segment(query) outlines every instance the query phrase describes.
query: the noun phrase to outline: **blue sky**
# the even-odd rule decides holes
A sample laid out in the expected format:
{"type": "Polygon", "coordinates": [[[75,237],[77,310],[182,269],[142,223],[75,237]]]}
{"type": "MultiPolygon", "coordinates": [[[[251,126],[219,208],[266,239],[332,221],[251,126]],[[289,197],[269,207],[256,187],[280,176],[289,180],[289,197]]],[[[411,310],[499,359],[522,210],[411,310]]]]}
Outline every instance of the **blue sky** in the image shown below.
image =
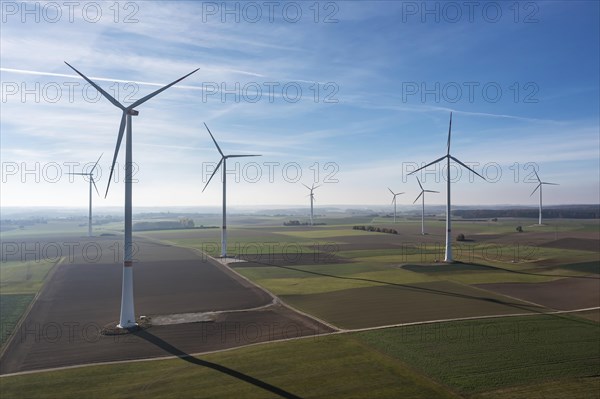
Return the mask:
{"type": "MultiPolygon", "coordinates": [[[[522,204],[535,206],[533,166],[544,180],[561,184],[544,190],[545,204],[600,203],[599,74],[599,6],[597,1],[573,2],[479,2],[470,9],[462,2],[269,2],[139,2],[77,2],[72,7],[65,3],[3,2],[0,40],[2,95],[1,114],[2,206],[87,206],[87,182],[67,176],[104,153],[100,165],[99,190],[104,193],[121,112],[78,79],[62,61],[69,62],[126,104],[199,67],[200,71],[139,107],[133,124],[134,158],[137,167],[133,206],[192,206],[219,205],[221,196],[220,181],[214,180],[203,194],[202,189],[219,156],[202,123],[206,122],[226,153],[264,155],[229,165],[228,201],[232,206],[295,205],[308,201],[302,184],[324,184],[315,193],[319,205],[386,205],[392,200],[387,188],[408,193],[398,198],[398,204],[410,205],[419,192],[415,179],[406,173],[445,154],[449,114],[453,111],[452,154],[489,178],[482,182],[463,170],[452,190],[453,203],[463,205],[522,204]]],[[[94,199],[99,206],[121,205],[123,196],[122,179],[112,186],[107,198],[94,199]]],[[[426,188],[446,192],[441,170],[433,168],[423,178],[426,188]]],[[[431,195],[428,203],[444,204],[445,195],[431,195]]],[[[118,155],[121,166],[124,161],[124,145],[118,155]]]]}

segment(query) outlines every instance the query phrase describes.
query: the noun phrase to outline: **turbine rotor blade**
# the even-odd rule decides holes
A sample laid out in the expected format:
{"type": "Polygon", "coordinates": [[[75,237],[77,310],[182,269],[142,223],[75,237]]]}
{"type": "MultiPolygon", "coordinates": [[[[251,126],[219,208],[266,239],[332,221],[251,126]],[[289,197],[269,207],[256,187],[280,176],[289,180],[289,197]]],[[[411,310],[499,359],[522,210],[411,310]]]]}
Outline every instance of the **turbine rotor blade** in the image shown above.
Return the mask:
{"type": "Polygon", "coordinates": [[[126,122],[126,110],[124,110],[121,120],[120,125],[118,136],[112,163],[106,190],[105,197],[106,199],[108,192],[113,174],[116,161],[122,140],[124,134],[126,122]]]}
{"type": "Polygon", "coordinates": [[[95,88],[106,98],[114,105],[124,111],[125,111],[126,108],[113,97],[94,82],[87,77],[65,61],[64,61],[66,65],[67,65],[72,69],[85,80],[89,83],[95,88]]]}
{"type": "Polygon", "coordinates": [[[439,191],[427,190],[422,190],[425,192],[435,193],[439,193],[439,191]]]}
{"type": "Polygon", "coordinates": [[[313,186],[313,190],[315,190],[323,185],[316,185],[318,186],[313,186]]]}
{"type": "Polygon", "coordinates": [[[423,188],[420,182],[420,181],[416,175],[416,178],[421,189],[422,191],[423,189],[423,188]]]}
{"type": "Polygon", "coordinates": [[[95,181],[91,175],[90,174],[90,178],[93,185],[96,191],[98,196],[100,196],[99,190],[98,189],[95,183],[95,181]]]}
{"type": "Polygon", "coordinates": [[[484,177],[466,165],[456,158],[452,156],[449,156],[450,158],[464,167],[469,170],[473,173],[482,178],[482,179],[487,181],[484,177]]]}
{"type": "Polygon", "coordinates": [[[303,183],[301,183],[303,186],[310,190],[312,189],[303,183]]]}
{"type": "Polygon", "coordinates": [[[99,162],[103,155],[103,153],[102,153],[94,165],[91,171],[90,170],[90,175],[91,175],[97,166],[99,162]]]}
{"type": "Polygon", "coordinates": [[[81,173],[74,172],[70,173],[67,174],[71,175],[80,175],[87,176],[91,174],[87,173],[81,173]]]}
{"type": "Polygon", "coordinates": [[[233,158],[248,157],[252,157],[263,156],[261,155],[252,155],[248,154],[250,155],[228,155],[224,157],[227,158],[233,158]]]}
{"type": "Polygon", "coordinates": [[[552,185],[560,185],[556,183],[545,182],[541,182],[541,184],[552,185]]]}
{"type": "Polygon", "coordinates": [[[211,175],[205,186],[202,191],[203,192],[204,192],[210,182],[218,170],[222,163],[224,158],[221,158],[221,159],[217,165],[215,169],[211,175]]]}
{"type": "Polygon", "coordinates": [[[434,161],[433,161],[418,169],[408,174],[411,175],[436,163],[448,157],[448,155],[444,156],[443,156],[434,161]]]}
{"type": "Polygon", "coordinates": [[[423,195],[424,191],[421,191],[421,192],[416,198],[413,202],[413,204],[416,203],[419,198],[423,195]]]}
{"type": "Polygon", "coordinates": [[[218,150],[222,157],[224,157],[225,156],[219,146],[215,139],[210,130],[206,124],[205,122],[204,124],[205,126],[218,150]]]}
{"type": "Polygon", "coordinates": [[[132,104],[127,107],[128,110],[134,109],[136,107],[142,104],[148,100],[169,88],[199,70],[201,68],[197,68],[197,69],[176,80],[165,86],[155,91],[136,101],[132,104]]]}
{"type": "Polygon", "coordinates": [[[537,172],[534,168],[534,172],[537,179],[540,184],[541,182],[541,181],[538,174],[537,173],[537,172]]]}
{"type": "Polygon", "coordinates": [[[539,188],[541,187],[541,183],[537,185],[535,189],[534,189],[530,195],[530,198],[538,189],[539,188]]]}
{"type": "Polygon", "coordinates": [[[388,190],[391,191],[389,192],[393,194],[391,195],[395,195],[395,194],[388,186],[388,190]]]}
{"type": "Polygon", "coordinates": [[[451,154],[450,153],[451,135],[452,117],[452,111],[450,114],[449,130],[448,133],[447,150],[447,155],[451,154]]]}

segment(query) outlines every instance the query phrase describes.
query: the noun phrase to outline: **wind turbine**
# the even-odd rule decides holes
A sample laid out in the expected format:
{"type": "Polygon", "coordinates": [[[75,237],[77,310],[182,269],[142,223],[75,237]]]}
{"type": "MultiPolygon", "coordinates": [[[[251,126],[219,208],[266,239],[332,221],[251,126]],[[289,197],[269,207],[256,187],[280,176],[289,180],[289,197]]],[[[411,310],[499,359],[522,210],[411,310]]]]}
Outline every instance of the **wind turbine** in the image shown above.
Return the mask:
{"type": "Polygon", "coordinates": [[[421,191],[414,201],[413,204],[417,202],[417,201],[421,196],[422,200],[422,221],[421,225],[422,229],[422,235],[425,235],[424,227],[424,223],[425,203],[425,194],[426,192],[433,193],[439,193],[439,191],[427,190],[424,189],[419,180],[417,176],[416,178],[421,189],[421,191]]]}
{"type": "Polygon", "coordinates": [[[95,88],[109,101],[118,108],[122,110],[122,115],[119,128],[115,150],[105,196],[105,198],[108,193],[117,157],[126,128],[127,126],[126,139],[125,184],[124,252],[121,309],[119,323],[116,328],[125,329],[136,327],[133,297],[133,254],[132,231],[132,138],[132,116],[136,116],[140,114],[135,108],[194,73],[199,69],[199,68],[134,102],[128,106],[124,106],[94,82],[65,61],[65,63],[73,70],[95,88]]]}
{"type": "Polygon", "coordinates": [[[221,258],[227,258],[227,242],[226,219],[226,159],[231,158],[247,157],[262,156],[260,155],[225,155],[220,148],[214,137],[205,122],[204,124],[212,139],[217,149],[221,156],[221,160],[220,160],[205,186],[202,192],[206,189],[211,180],[218,170],[222,163],[222,180],[223,188],[222,201],[223,205],[222,216],[221,245],[221,258]]]}
{"type": "Polygon", "coordinates": [[[71,175],[78,175],[87,176],[89,180],[89,203],[88,226],[88,237],[92,237],[92,184],[95,189],[98,195],[100,195],[95,182],[93,173],[98,164],[98,163],[101,158],[103,154],[102,153],[92,168],[89,173],[68,173],[71,175]]]}
{"type": "Polygon", "coordinates": [[[450,155],[451,129],[452,121],[452,111],[450,117],[447,145],[447,154],[408,174],[413,174],[429,166],[446,159],[447,163],[446,165],[447,169],[447,193],[446,216],[446,240],[445,257],[444,261],[448,263],[453,263],[451,241],[451,190],[450,167],[450,160],[453,160],[473,173],[485,180],[485,178],[473,170],[456,158],[450,155]]]}
{"type": "Polygon", "coordinates": [[[301,184],[306,187],[309,191],[310,189],[310,194],[308,195],[310,198],[310,208],[311,206],[310,213],[310,225],[312,226],[314,225],[313,220],[314,222],[314,215],[313,210],[314,212],[314,203],[315,199],[314,198],[314,190],[321,186],[321,185],[316,186],[315,187],[314,182],[311,187],[309,187],[303,183],[301,184]]]}
{"type": "Polygon", "coordinates": [[[396,197],[399,195],[404,194],[404,192],[396,193],[394,193],[388,186],[388,189],[393,196],[392,203],[394,206],[394,223],[396,223],[396,197]]]}
{"type": "Polygon", "coordinates": [[[534,169],[534,172],[538,181],[538,184],[531,194],[530,197],[539,189],[539,225],[542,225],[542,186],[545,185],[559,185],[555,183],[543,182],[542,182],[538,175],[536,171],[534,169]]]}

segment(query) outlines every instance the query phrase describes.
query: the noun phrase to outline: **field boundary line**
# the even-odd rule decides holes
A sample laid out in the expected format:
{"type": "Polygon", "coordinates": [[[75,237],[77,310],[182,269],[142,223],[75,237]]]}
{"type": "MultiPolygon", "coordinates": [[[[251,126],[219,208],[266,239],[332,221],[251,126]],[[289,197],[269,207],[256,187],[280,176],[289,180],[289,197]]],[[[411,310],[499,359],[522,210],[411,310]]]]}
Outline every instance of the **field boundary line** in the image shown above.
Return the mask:
{"type": "Polygon", "coordinates": [[[334,332],[340,331],[340,328],[333,325],[315,316],[309,314],[293,307],[285,302],[280,298],[265,288],[261,286],[244,276],[237,272],[236,270],[229,266],[229,264],[211,256],[200,250],[193,248],[194,251],[199,252],[205,256],[213,260],[233,273],[248,282],[248,283],[264,292],[272,298],[277,303],[291,310],[292,311],[309,318],[322,324],[334,330],[334,332]]]}
{"type": "Polygon", "coordinates": [[[389,325],[370,327],[355,329],[342,329],[337,333],[347,333],[360,332],[383,329],[419,325],[441,323],[461,321],[479,320],[486,319],[491,319],[508,317],[536,316],[584,312],[594,310],[600,310],[600,306],[598,307],[585,308],[570,310],[554,310],[543,312],[538,312],[518,313],[499,315],[491,315],[475,316],[463,317],[448,319],[442,319],[423,321],[403,323],[400,323],[389,325]]]}
{"type": "Polygon", "coordinates": [[[257,342],[239,346],[210,351],[201,352],[189,354],[186,356],[176,356],[170,355],[157,357],[88,363],[83,364],[35,370],[30,370],[6,374],[1,374],[0,378],[65,370],[88,367],[112,365],[154,361],[169,360],[188,357],[195,357],[230,351],[262,345],[309,339],[314,339],[327,336],[369,331],[391,328],[409,326],[472,320],[529,316],[536,316],[556,314],[564,314],[582,312],[594,310],[600,310],[600,307],[584,308],[580,309],[534,313],[499,315],[490,315],[469,317],[450,319],[445,319],[415,322],[402,323],[390,325],[361,328],[359,329],[339,329],[333,332],[311,335],[288,338],[276,340],[257,342]]]}
{"type": "Polygon", "coordinates": [[[14,328],[11,334],[0,350],[0,360],[1,360],[10,344],[11,344],[17,332],[21,327],[24,321],[28,315],[41,294],[46,290],[47,284],[46,284],[53,276],[58,267],[65,261],[65,257],[61,257],[58,261],[56,261],[46,275],[42,282],[42,286],[34,296],[30,302],[28,306],[19,319],[14,328]]]}
{"type": "Polygon", "coordinates": [[[454,283],[479,290],[488,294],[492,294],[506,297],[517,301],[522,302],[542,308],[552,310],[557,310],[557,309],[542,305],[528,300],[522,299],[509,295],[497,292],[492,290],[488,290],[482,287],[475,285],[471,285],[463,283],[459,281],[452,280],[454,283]]]}
{"type": "Polygon", "coordinates": [[[273,299],[273,303],[268,305],[279,304],[287,308],[292,311],[318,322],[330,328],[335,331],[340,331],[340,328],[329,323],[319,318],[302,311],[286,303],[280,298],[265,288],[261,286],[239,273],[234,268],[230,267],[228,263],[224,262],[217,258],[211,256],[205,252],[197,248],[179,245],[173,242],[166,240],[165,241],[151,237],[143,236],[143,237],[152,241],[158,242],[163,244],[167,243],[174,246],[190,250],[198,254],[202,257],[209,258],[215,262],[221,267],[224,267],[228,271],[265,293],[273,299]]]}

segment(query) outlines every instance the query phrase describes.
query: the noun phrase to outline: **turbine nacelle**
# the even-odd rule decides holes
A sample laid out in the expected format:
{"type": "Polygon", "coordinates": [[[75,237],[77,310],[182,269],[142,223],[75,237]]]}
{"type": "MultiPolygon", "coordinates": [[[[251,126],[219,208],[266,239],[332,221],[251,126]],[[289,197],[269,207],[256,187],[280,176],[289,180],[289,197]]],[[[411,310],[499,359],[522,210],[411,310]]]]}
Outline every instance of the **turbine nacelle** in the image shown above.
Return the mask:
{"type": "Polygon", "coordinates": [[[424,195],[425,192],[435,193],[439,193],[439,191],[429,190],[425,190],[417,176],[416,178],[418,183],[420,188],[421,188],[421,192],[420,193],[413,202],[413,204],[416,203],[419,198],[424,195]]]}
{"type": "Polygon", "coordinates": [[[535,175],[537,180],[538,180],[538,184],[535,188],[530,195],[530,197],[539,189],[540,189],[542,185],[559,185],[559,184],[548,182],[544,182],[540,180],[538,173],[537,175],[537,171],[534,170],[535,175]]]}
{"type": "Polygon", "coordinates": [[[66,64],[91,85],[95,88],[109,101],[115,106],[123,111],[122,115],[114,154],[107,186],[105,197],[107,196],[115,166],[117,157],[125,130],[127,117],[130,116],[135,116],[139,115],[139,111],[135,110],[134,108],[140,105],[189,76],[199,70],[199,68],[155,91],[136,101],[127,107],[122,104],[98,85],[82,73],[65,61],[66,64]]]}
{"type": "Polygon", "coordinates": [[[258,156],[262,155],[247,154],[249,155],[225,155],[222,151],[216,140],[212,134],[205,122],[204,124],[209,134],[217,149],[221,156],[221,158],[203,189],[202,192],[204,192],[210,182],[220,167],[222,163],[223,163],[229,158],[253,157],[258,156]]]}
{"type": "MultiPolygon", "coordinates": [[[[448,136],[447,145],[447,154],[429,163],[422,167],[417,169],[414,171],[408,174],[411,175],[441,161],[445,159],[450,159],[454,161],[484,180],[487,181],[484,177],[450,154],[451,134],[452,116],[451,112],[450,117],[448,136]]],[[[420,186],[420,181],[419,184],[420,186]]]]}
{"type": "Polygon", "coordinates": [[[314,195],[313,191],[322,186],[323,185],[319,185],[315,186],[314,183],[313,183],[311,187],[308,186],[303,183],[301,183],[303,186],[307,188],[310,192],[310,194],[306,196],[310,196],[314,201],[314,195]]]}
{"type": "Polygon", "coordinates": [[[393,204],[397,203],[396,202],[396,197],[399,195],[405,194],[404,192],[394,193],[388,186],[388,189],[393,196],[392,203],[393,204]]]}
{"type": "Polygon", "coordinates": [[[84,172],[78,173],[75,172],[71,173],[67,173],[70,175],[78,175],[87,176],[90,180],[90,181],[93,185],[98,195],[100,196],[100,194],[96,185],[93,173],[103,155],[103,153],[102,153],[90,171],[91,172],[83,173],[84,172]]]}

